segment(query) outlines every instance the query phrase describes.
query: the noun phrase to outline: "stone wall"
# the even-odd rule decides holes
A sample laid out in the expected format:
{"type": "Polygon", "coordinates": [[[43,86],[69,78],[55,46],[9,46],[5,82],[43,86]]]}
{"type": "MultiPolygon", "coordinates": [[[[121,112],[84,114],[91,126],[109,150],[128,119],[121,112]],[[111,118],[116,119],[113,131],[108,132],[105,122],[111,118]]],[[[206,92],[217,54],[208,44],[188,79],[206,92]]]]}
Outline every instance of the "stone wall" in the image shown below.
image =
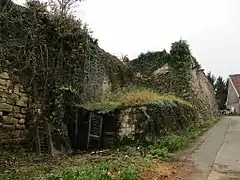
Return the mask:
{"type": "Polygon", "coordinates": [[[217,110],[217,103],[214,90],[212,86],[208,80],[203,70],[199,69],[195,69],[191,72],[193,79],[192,77],[193,100],[192,102],[193,104],[196,108],[199,113],[199,119],[207,120],[212,118],[216,116],[218,111],[217,110]]]}
{"type": "Polygon", "coordinates": [[[134,111],[132,108],[128,108],[123,110],[122,110],[119,116],[120,125],[118,133],[119,137],[120,142],[121,141],[125,138],[132,139],[132,140],[134,139],[135,129],[135,123],[136,119],[134,111]]]}
{"type": "Polygon", "coordinates": [[[28,99],[26,95],[23,91],[23,87],[21,84],[15,83],[12,81],[8,73],[7,72],[3,72],[1,73],[0,74],[0,146],[8,148],[14,146],[22,145],[27,136],[28,132],[27,128],[26,127],[26,116],[27,110],[28,104],[27,106],[28,99]]]}
{"type": "Polygon", "coordinates": [[[190,106],[185,105],[175,101],[171,102],[164,101],[158,105],[149,103],[143,106],[128,107],[120,110],[119,119],[118,139],[120,142],[120,144],[125,144],[129,143],[134,142],[140,138],[142,142],[143,141],[151,141],[151,137],[162,136],[171,133],[179,131],[183,131],[185,128],[196,125],[196,118],[194,109],[190,106]]]}
{"type": "MultiPolygon", "coordinates": [[[[190,96],[190,101],[194,107],[195,107],[198,114],[198,118],[201,120],[208,120],[216,116],[218,111],[217,104],[217,103],[214,90],[200,66],[197,66],[197,64],[193,64],[194,69],[193,67],[190,72],[192,76],[191,85],[191,92],[187,92],[187,96],[190,96]]],[[[158,69],[154,72],[153,73],[153,77],[145,78],[144,79],[139,76],[138,77],[141,86],[142,83],[145,87],[152,88],[158,92],[163,93],[167,93],[171,92],[172,88],[171,78],[168,74],[169,70],[167,65],[163,66],[163,67],[158,69]]]]}

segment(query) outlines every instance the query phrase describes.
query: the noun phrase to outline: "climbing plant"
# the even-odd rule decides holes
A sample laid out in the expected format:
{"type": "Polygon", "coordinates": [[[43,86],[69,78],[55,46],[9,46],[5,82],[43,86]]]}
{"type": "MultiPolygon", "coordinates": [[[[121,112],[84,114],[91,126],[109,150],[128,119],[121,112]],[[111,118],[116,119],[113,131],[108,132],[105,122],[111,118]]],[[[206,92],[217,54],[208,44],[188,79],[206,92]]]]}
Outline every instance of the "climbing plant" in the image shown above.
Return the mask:
{"type": "Polygon", "coordinates": [[[170,57],[166,50],[162,50],[164,51],[160,51],[152,52],[142,53],[135,59],[131,61],[129,61],[129,66],[136,72],[140,72],[144,74],[148,74],[148,75],[159,68],[160,68],[168,62],[170,57]]]}
{"type": "Polygon", "coordinates": [[[158,52],[148,52],[145,54],[141,53],[138,58],[128,62],[129,66],[133,72],[141,74],[135,76],[134,83],[145,87],[147,88],[151,88],[163,93],[170,92],[175,94],[178,96],[185,98],[187,97],[190,90],[191,80],[191,71],[193,58],[190,51],[189,46],[186,41],[182,40],[173,43],[169,54],[165,50],[158,52]]]}
{"type": "Polygon", "coordinates": [[[63,123],[64,113],[69,104],[88,102],[98,100],[102,92],[102,83],[105,78],[109,79],[113,85],[118,84],[122,84],[127,81],[123,76],[125,70],[122,64],[116,63],[117,59],[104,51],[98,47],[97,40],[91,37],[91,33],[85,24],[71,14],[72,6],[77,1],[73,0],[51,1],[45,3],[29,0],[24,8],[13,3],[8,6],[0,6],[0,23],[1,27],[0,32],[0,50],[1,54],[0,61],[0,71],[6,70],[10,73],[13,79],[19,80],[23,83],[26,93],[29,95],[33,119],[32,123],[35,128],[43,124],[47,124],[46,132],[49,138],[50,150],[52,153],[51,130],[51,124],[55,128],[52,130],[60,136],[66,138],[67,134],[65,124],[63,123]]]}
{"type": "Polygon", "coordinates": [[[170,55],[171,57],[168,63],[170,70],[171,81],[173,92],[174,92],[178,95],[183,97],[188,94],[186,94],[190,89],[190,84],[191,76],[190,71],[192,59],[191,58],[191,53],[189,47],[189,46],[186,41],[182,40],[173,43],[170,51],[170,55]]]}

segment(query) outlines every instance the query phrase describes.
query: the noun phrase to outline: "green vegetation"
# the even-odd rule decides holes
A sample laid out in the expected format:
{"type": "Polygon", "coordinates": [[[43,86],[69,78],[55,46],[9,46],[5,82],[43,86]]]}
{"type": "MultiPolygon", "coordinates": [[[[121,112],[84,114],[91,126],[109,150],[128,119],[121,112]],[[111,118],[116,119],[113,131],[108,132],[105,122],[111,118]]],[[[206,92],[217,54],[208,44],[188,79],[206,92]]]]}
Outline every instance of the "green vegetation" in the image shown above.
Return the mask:
{"type": "Polygon", "coordinates": [[[180,41],[172,43],[172,46],[170,51],[170,55],[171,57],[169,62],[168,62],[170,70],[171,81],[172,87],[172,91],[176,93],[179,97],[183,97],[184,99],[189,98],[190,87],[191,83],[191,75],[190,71],[192,62],[192,57],[189,46],[186,41],[182,40],[180,40],[180,41]]]}
{"type": "Polygon", "coordinates": [[[192,95],[191,86],[191,82],[192,78],[191,73],[192,64],[197,63],[195,59],[191,54],[189,46],[185,40],[180,40],[173,43],[171,47],[169,54],[164,50],[160,52],[148,52],[144,54],[140,54],[138,58],[133,60],[128,63],[130,68],[136,75],[133,83],[143,87],[150,88],[162,93],[170,92],[175,94],[177,96],[187,100],[191,99],[191,93],[192,95]],[[167,69],[161,69],[164,65],[167,69]]]}
{"type": "MultiPolygon", "coordinates": [[[[187,147],[192,140],[200,134],[215,121],[208,121],[203,124],[196,122],[194,108],[191,103],[182,99],[189,99],[191,77],[190,72],[192,57],[188,44],[182,40],[173,43],[170,52],[149,52],[141,55],[133,61],[124,58],[125,65],[115,57],[107,53],[99,47],[96,39],[92,38],[91,34],[85,25],[64,10],[56,9],[64,4],[52,5],[29,1],[26,8],[19,7],[10,9],[1,7],[0,20],[2,27],[1,35],[4,46],[1,45],[0,70],[13,70],[10,74],[13,78],[21,80],[30,98],[30,103],[34,105],[29,113],[35,115],[34,128],[38,129],[41,123],[51,123],[54,128],[53,132],[64,137],[61,145],[68,143],[66,139],[68,134],[66,125],[63,121],[66,111],[74,106],[79,106],[91,110],[101,110],[105,112],[124,109],[130,107],[137,119],[136,130],[141,130],[140,136],[139,150],[136,145],[122,147],[117,150],[112,150],[106,155],[82,155],[80,159],[74,159],[75,157],[60,158],[55,161],[47,159],[45,163],[41,158],[32,160],[26,158],[24,162],[13,160],[12,157],[5,161],[6,156],[2,156],[1,163],[7,165],[0,172],[0,179],[32,179],[36,177],[41,180],[135,180],[140,179],[140,170],[143,166],[147,166],[155,159],[170,159],[174,153],[187,147]],[[151,74],[167,63],[170,71],[165,75],[157,77],[151,74]],[[102,97],[102,83],[106,77],[110,80],[112,89],[102,97]],[[142,73],[147,79],[136,78],[130,80],[136,72],[142,73]],[[123,88],[131,83],[145,88],[123,88]],[[150,134],[152,139],[146,143],[146,138],[150,134]],[[41,163],[35,163],[40,159],[41,163]],[[35,106],[38,103],[40,107],[35,106]],[[148,108],[144,110],[143,106],[148,108]],[[41,110],[39,114],[38,107],[41,110]]],[[[52,133],[45,132],[50,140],[52,133]]],[[[53,145],[49,144],[49,149],[53,149],[53,145]]],[[[72,0],[63,2],[71,4],[72,0]]],[[[36,139],[39,138],[36,130],[36,139]]]]}
{"type": "Polygon", "coordinates": [[[130,67],[133,72],[139,72],[145,75],[149,75],[156,70],[166,64],[170,59],[170,55],[164,50],[162,51],[150,52],[144,53],[146,54],[142,53],[138,56],[138,58],[131,61],[128,61],[128,63],[130,67]]]}
{"type": "Polygon", "coordinates": [[[210,73],[212,72],[208,72],[207,77],[213,88],[215,90],[216,96],[218,107],[219,110],[223,110],[226,109],[226,104],[228,91],[228,87],[229,79],[225,80],[220,76],[217,78],[212,74],[210,73]]]}
{"type": "MultiPolygon", "coordinates": [[[[26,7],[18,6],[13,3],[8,7],[4,7],[0,6],[0,14],[1,30],[0,35],[1,39],[0,50],[0,72],[4,71],[8,71],[13,80],[19,81],[23,84],[25,92],[28,95],[31,106],[28,113],[34,129],[44,131],[40,126],[44,124],[52,125],[54,135],[64,140],[57,143],[67,144],[67,129],[64,123],[64,117],[68,108],[74,103],[93,102],[99,100],[102,94],[102,83],[106,77],[110,82],[112,89],[123,86],[129,79],[130,74],[124,64],[115,57],[101,49],[98,45],[97,40],[91,37],[91,33],[82,21],[73,17],[70,12],[72,7],[76,1],[67,0],[59,1],[49,1],[46,3],[31,0],[26,3],[26,7]]],[[[46,135],[51,139],[52,133],[39,132],[46,135]]],[[[53,153],[51,145],[49,142],[49,152],[53,153]]],[[[40,137],[28,137],[32,138],[29,142],[33,139],[40,139],[40,137]]],[[[36,144],[37,149],[42,145],[36,144]]]]}
{"type": "Polygon", "coordinates": [[[175,102],[186,105],[191,107],[190,103],[175,96],[170,94],[160,94],[150,89],[142,88],[127,88],[125,89],[119,90],[115,92],[111,92],[105,95],[101,101],[97,103],[91,103],[83,105],[82,106],[87,109],[94,110],[102,110],[109,111],[117,109],[123,109],[127,107],[143,106],[146,105],[151,104],[156,105],[163,102],[170,103],[170,104],[175,102]]]}
{"type": "Polygon", "coordinates": [[[119,161],[108,163],[110,162],[103,162],[95,163],[94,165],[84,166],[83,168],[79,168],[68,170],[60,174],[56,175],[50,175],[46,177],[42,178],[45,180],[57,180],[61,179],[66,180],[111,180],[115,179],[124,180],[137,180],[139,179],[138,172],[136,168],[136,167],[130,165],[129,167],[124,167],[123,163],[119,161]]]}
{"type": "Polygon", "coordinates": [[[35,163],[34,160],[31,160],[31,156],[25,157],[27,161],[25,164],[12,155],[1,154],[1,157],[7,157],[10,159],[1,159],[3,162],[7,160],[9,164],[15,158],[15,163],[12,163],[13,167],[10,168],[4,167],[9,170],[0,172],[0,179],[22,180],[22,179],[26,180],[35,178],[39,180],[111,180],[136,180],[140,179],[140,172],[142,168],[149,167],[152,163],[157,161],[161,163],[159,160],[170,160],[175,157],[173,153],[186,148],[200,135],[208,128],[212,125],[217,122],[218,119],[214,119],[187,129],[184,132],[167,135],[158,139],[147,147],[147,156],[141,156],[140,150],[134,146],[125,146],[115,150],[110,150],[100,155],[84,155],[61,158],[57,158],[55,162],[50,159],[45,162],[43,160],[42,164],[35,163]],[[19,166],[20,162],[24,165],[19,166]]]}

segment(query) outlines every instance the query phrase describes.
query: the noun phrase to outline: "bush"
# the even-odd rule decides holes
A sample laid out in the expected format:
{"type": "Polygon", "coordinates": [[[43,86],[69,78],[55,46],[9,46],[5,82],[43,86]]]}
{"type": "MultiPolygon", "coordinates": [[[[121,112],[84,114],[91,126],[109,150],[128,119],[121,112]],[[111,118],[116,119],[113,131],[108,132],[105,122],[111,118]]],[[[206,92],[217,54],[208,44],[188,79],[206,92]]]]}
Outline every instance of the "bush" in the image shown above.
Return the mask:
{"type": "Polygon", "coordinates": [[[183,149],[185,146],[186,148],[187,142],[187,137],[184,135],[169,135],[165,137],[160,139],[160,140],[156,142],[161,145],[162,145],[162,146],[167,148],[170,153],[183,149]]]}
{"type": "Polygon", "coordinates": [[[138,180],[139,178],[139,176],[137,170],[134,168],[131,167],[121,173],[120,176],[120,180],[138,180]]]}
{"type": "Polygon", "coordinates": [[[151,146],[150,149],[150,153],[154,156],[158,156],[164,158],[168,158],[170,156],[169,152],[167,148],[164,148],[156,146],[151,146]]]}
{"type": "Polygon", "coordinates": [[[159,139],[152,144],[154,145],[151,145],[148,147],[151,154],[155,156],[160,156],[158,157],[166,158],[170,157],[170,154],[183,149],[186,148],[191,140],[197,137],[202,131],[199,129],[195,129],[197,130],[186,131],[178,135],[176,134],[168,135],[159,139]]]}

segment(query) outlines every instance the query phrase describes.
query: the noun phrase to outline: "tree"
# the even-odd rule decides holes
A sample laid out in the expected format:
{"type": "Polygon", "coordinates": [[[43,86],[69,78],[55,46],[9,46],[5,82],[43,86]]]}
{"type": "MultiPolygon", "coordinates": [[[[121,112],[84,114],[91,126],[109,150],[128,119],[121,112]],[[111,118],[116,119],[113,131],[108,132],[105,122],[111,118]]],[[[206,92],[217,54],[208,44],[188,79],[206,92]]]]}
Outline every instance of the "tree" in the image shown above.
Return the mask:
{"type": "Polygon", "coordinates": [[[225,105],[227,98],[228,90],[228,86],[227,81],[225,82],[222,77],[219,76],[216,81],[215,85],[216,97],[218,105],[219,110],[222,110],[226,108],[226,105],[225,105]]]}
{"type": "Polygon", "coordinates": [[[209,81],[215,90],[215,85],[216,77],[210,72],[208,72],[207,75],[207,77],[209,81]]]}
{"type": "Polygon", "coordinates": [[[129,59],[127,55],[122,55],[120,59],[121,60],[125,63],[127,63],[125,64],[129,63],[130,60],[129,59]]]}

